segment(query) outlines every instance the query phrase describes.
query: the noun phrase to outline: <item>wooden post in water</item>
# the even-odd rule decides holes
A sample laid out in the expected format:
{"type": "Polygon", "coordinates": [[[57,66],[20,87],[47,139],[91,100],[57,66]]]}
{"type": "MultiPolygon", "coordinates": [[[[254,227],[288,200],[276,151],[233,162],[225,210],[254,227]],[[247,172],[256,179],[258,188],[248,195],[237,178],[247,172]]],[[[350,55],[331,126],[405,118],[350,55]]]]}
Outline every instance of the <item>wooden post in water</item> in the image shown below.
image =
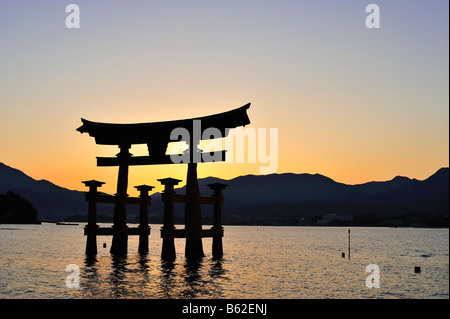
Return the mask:
{"type": "Polygon", "coordinates": [[[126,144],[120,146],[120,152],[117,156],[119,163],[119,170],[117,186],[117,192],[115,196],[114,218],[113,231],[114,232],[110,251],[112,254],[123,255],[127,253],[127,249],[128,239],[126,219],[127,215],[126,208],[128,194],[127,193],[128,182],[129,160],[131,156],[129,152],[130,145],[126,144]]]}
{"type": "Polygon", "coordinates": [[[164,203],[164,215],[163,226],[161,229],[161,236],[163,239],[161,255],[161,258],[165,260],[172,260],[176,258],[176,253],[175,249],[174,240],[175,235],[174,232],[175,228],[174,223],[174,186],[178,184],[181,180],[170,178],[166,178],[164,179],[157,179],[161,184],[165,186],[165,188],[162,194],[162,199],[164,203]]]}
{"type": "Polygon", "coordinates": [[[350,229],[348,229],[348,258],[350,261],[350,229]]]}
{"type": "Polygon", "coordinates": [[[93,255],[97,254],[97,243],[96,239],[98,226],[96,223],[97,213],[97,209],[98,193],[97,188],[103,186],[104,182],[93,180],[88,181],[84,181],[85,186],[89,187],[89,191],[86,195],[86,200],[89,204],[88,211],[88,223],[85,227],[85,232],[87,236],[86,248],[85,255],[93,255]]]}
{"type": "Polygon", "coordinates": [[[148,248],[148,237],[150,233],[150,228],[148,225],[148,207],[151,200],[149,196],[149,192],[155,187],[146,185],[135,186],[135,187],[140,193],[140,215],[139,232],[140,230],[139,239],[139,246],[138,251],[141,253],[147,253],[149,249],[148,248]]]}
{"type": "Polygon", "coordinates": [[[186,198],[188,199],[185,205],[185,224],[186,236],[185,257],[194,259],[198,259],[204,257],[202,242],[202,223],[201,210],[200,195],[196,168],[197,170],[197,163],[191,163],[188,163],[188,167],[186,187],[186,198]]]}
{"type": "Polygon", "coordinates": [[[212,184],[208,184],[207,186],[214,191],[213,196],[215,201],[214,203],[213,228],[213,233],[212,254],[214,258],[219,258],[223,256],[223,248],[222,239],[223,235],[222,218],[222,213],[223,197],[222,192],[228,185],[220,183],[214,183],[212,184]]]}

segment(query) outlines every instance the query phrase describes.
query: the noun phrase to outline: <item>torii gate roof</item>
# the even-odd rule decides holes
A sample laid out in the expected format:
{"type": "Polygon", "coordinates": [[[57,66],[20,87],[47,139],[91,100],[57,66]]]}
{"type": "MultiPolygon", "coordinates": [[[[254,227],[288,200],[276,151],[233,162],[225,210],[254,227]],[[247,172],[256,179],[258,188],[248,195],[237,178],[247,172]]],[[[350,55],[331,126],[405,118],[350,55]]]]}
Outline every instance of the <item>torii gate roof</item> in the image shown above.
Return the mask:
{"type": "Polygon", "coordinates": [[[250,105],[249,103],[241,107],[225,112],[207,116],[195,118],[160,122],[125,124],[103,123],[90,121],[85,119],[81,119],[83,124],[76,130],[82,133],[89,133],[90,136],[94,137],[97,144],[108,145],[121,145],[144,144],[153,143],[157,141],[164,143],[168,142],[173,129],[180,127],[188,130],[192,135],[193,125],[193,120],[201,120],[202,129],[213,127],[219,129],[222,133],[222,137],[225,137],[226,132],[226,128],[233,128],[250,124],[249,118],[246,112],[250,105]]]}

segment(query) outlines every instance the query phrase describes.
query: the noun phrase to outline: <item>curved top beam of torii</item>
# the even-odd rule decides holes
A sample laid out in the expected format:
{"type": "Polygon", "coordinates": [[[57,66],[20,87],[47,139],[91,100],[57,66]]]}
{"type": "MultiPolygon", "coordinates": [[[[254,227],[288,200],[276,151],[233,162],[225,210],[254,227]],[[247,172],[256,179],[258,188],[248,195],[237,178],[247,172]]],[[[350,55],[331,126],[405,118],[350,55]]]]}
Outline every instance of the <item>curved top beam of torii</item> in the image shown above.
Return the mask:
{"type": "MultiPolygon", "coordinates": [[[[168,143],[171,142],[170,136],[172,131],[177,128],[181,128],[187,130],[191,138],[195,135],[193,122],[196,120],[200,120],[201,129],[215,128],[221,131],[221,137],[226,137],[230,128],[231,129],[251,123],[246,112],[250,107],[250,103],[241,107],[225,112],[207,116],[187,119],[159,122],[128,124],[119,124],[94,122],[82,119],[83,125],[76,130],[82,133],[86,133],[95,138],[95,143],[103,145],[118,145],[121,149],[127,149],[134,144],[147,144],[150,156],[137,156],[129,158],[127,161],[129,165],[139,165],[168,164],[173,163],[171,156],[165,154],[168,143]]],[[[118,158],[107,158],[97,157],[97,166],[115,166],[119,165],[118,158]]],[[[192,147],[191,140],[185,142],[192,147]]],[[[198,143],[199,139],[194,142],[198,143]]]]}
{"type": "Polygon", "coordinates": [[[89,133],[90,136],[94,137],[97,144],[108,145],[121,145],[144,144],[152,143],[156,140],[162,140],[165,142],[169,142],[170,133],[176,128],[186,128],[191,134],[193,127],[193,120],[201,120],[202,129],[211,127],[219,129],[225,138],[225,128],[235,128],[239,126],[244,126],[251,123],[246,111],[250,106],[249,103],[241,107],[225,112],[207,116],[195,118],[160,122],[128,124],[119,124],[92,122],[82,118],[83,125],[76,129],[82,133],[89,133]]]}

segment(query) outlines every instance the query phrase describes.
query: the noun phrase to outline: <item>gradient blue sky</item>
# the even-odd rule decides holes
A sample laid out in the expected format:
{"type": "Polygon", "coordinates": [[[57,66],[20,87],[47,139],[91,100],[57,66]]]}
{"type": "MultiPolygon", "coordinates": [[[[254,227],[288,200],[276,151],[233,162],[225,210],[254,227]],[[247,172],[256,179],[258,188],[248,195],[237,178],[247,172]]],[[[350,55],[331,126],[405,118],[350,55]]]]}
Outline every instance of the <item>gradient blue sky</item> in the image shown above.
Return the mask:
{"type": "MultiPolygon", "coordinates": [[[[114,192],[117,168],[96,168],[95,157],[115,155],[118,148],[95,145],[94,139],[74,131],[81,124],[80,117],[103,122],[149,122],[207,115],[228,110],[252,102],[249,114],[253,127],[279,129],[278,172],[321,173],[341,182],[355,184],[375,180],[388,180],[399,174],[423,180],[441,167],[449,165],[449,15],[449,2],[444,0],[424,1],[333,1],[329,0],[291,1],[258,0],[160,1],[56,1],[0,1],[0,161],[24,171],[36,179],[44,178],[64,187],[83,190],[81,180],[96,179],[107,182],[103,190],[114,192]],[[67,29],[65,7],[71,3],[78,4],[81,12],[81,29],[67,29]],[[381,29],[367,29],[365,7],[371,3],[378,4],[381,15],[381,29]]],[[[156,179],[170,176],[185,180],[186,167],[172,166],[133,167],[130,172],[130,185],[147,184],[158,186],[156,179]]],[[[203,164],[199,166],[199,177],[216,176],[227,179],[246,174],[259,174],[257,164],[203,164]]]]}

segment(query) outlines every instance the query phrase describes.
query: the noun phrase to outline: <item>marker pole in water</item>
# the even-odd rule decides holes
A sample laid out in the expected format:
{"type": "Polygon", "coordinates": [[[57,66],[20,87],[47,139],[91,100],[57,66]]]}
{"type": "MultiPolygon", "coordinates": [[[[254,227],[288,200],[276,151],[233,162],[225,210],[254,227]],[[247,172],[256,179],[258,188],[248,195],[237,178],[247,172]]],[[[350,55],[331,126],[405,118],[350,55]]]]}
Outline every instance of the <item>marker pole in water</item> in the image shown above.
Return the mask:
{"type": "Polygon", "coordinates": [[[348,229],[348,258],[350,261],[350,229],[348,229]]]}

